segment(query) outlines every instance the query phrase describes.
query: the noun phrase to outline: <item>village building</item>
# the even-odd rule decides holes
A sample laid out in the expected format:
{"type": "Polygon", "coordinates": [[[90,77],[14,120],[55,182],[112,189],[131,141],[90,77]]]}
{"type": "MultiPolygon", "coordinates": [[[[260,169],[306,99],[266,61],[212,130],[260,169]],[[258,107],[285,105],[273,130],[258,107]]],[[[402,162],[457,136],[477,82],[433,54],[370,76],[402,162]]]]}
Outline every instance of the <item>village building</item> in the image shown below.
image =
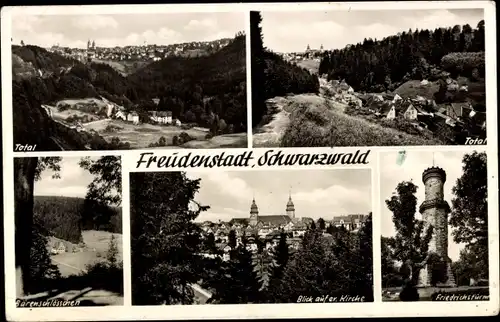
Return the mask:
{"type": "Polygon", "coordinates": [[[413,104],[409,104],[403,115],[405,119],[412,121],[417,119],[418,113],[419,112],[417,110],[413,104]]]}

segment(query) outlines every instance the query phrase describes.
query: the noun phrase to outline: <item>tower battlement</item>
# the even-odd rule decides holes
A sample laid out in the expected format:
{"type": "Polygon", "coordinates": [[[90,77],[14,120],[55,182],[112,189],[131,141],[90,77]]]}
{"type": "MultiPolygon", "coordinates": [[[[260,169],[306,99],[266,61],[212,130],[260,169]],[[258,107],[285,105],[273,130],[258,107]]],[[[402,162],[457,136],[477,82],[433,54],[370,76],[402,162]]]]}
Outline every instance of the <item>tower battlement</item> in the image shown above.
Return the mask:
{"type": "Polygon", "coordinates": [[[430,178],[435,177],[440,178],[443,183],[447,182],[446,181],[446,173],[442,168],[436,167],[433,166],[428,168],[423,172],[422,177],[423,182],[426,183],[430,178]]]}

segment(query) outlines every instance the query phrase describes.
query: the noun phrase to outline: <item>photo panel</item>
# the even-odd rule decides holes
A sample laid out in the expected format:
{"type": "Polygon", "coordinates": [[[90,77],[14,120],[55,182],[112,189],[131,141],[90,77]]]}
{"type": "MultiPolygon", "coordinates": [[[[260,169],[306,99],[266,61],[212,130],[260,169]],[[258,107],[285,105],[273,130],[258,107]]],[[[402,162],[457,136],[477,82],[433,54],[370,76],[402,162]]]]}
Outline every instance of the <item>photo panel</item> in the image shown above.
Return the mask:
{"type": "Polygon", "coordinates": [[[254,147],[402,146],[486,144],[485,20],[483,8],[453,9],[426,9],[420,9],[325,11],[251,11],[250,28],[252,71],[252,122],[254,147]]]}
{"type": "Polygon", "coordinates": [[[489,293],[488,183],[487,170],[487,156],[484,150],[465,150],[419,150],[380,152],[380,187],[382,301],[489,301],[489,293]]]}
{"type": "Polygon", "coordinates": [[[15,240],[16,292],[16,307],[23,308],[101,306],[110,306],[123,305],[124,294],[121,191],[121,156],[102,156],[100,157],[26,157],[14,159],[15,240]]]}
{"type": "Polygon", "coordinates": [[[13,152],[103,150],[122,150],[152,148],[247,148],[247,110],[245,13],[237,12],[134,13],[130,11],[118,14],[98,13],[88,14],[23,14],[21,10],[12,19],[12,103],[13,152]]]}
{"type": "Polygon", "coordinates": [[[373,302],[372,196],[371,169],[299,170],[275,170],[237,171],[140,172],[130,173],[131,259],[132,291],[132,305],[229,304],[297,303],[340,303],[373,302]]]}

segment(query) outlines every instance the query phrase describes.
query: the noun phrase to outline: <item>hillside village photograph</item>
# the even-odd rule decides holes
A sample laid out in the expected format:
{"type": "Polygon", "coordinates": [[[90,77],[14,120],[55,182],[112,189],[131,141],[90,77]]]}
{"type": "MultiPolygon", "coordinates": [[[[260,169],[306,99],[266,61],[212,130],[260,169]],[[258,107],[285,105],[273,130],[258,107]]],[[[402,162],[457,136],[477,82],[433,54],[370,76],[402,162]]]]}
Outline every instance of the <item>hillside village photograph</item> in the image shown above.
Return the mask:
{"type": "Polygon", "coordinates": [[[32,301],[40,303],[68,301],[77,301],[80,306],[92,306],[123,305],[122,219],[121,200],[121,159],[117,156],[104,156],[100,157],[39,157],[14,159],[15,221],[16,296],[18,305],[24,301],[32,301]]]}
{"type": "Polygon", "coordinates": [[[160,13],[78,15],[18,15],[12,22],[12,54],[14,151],[111,150],[154,148],[247,148],[247,124],[245,15],[240,12],[160,13]]]}
{"type": "Polygon", "coordinates": [[[488,199],[486,153],[482,151],[461,152],[457,151],[445,151],[435,152],[410,150],[405,153],[396,151],[381,153],[380,195],[381,199],[381,244],[382,296],[384,301],[419,301],[468,300],[472,301],[489,300],[488,229],[488,199]]]}
{"type": "Polygon", "coordinates": [[[250,26],[252,70],[252,122],[254,147],[398,146],[419,145],[462,145],[473,140],[486,145],[485,26],[483,9],[430,10],[365,10],[305,12],[301,11],[251,12],[250,26]]]}
{"type": "Polygon", "coordinates": [[[311,170],[168,172],[130,173],[132,305],[162,305],[211,304],[373,302],[373,277],[371,179],[371,169],[338,169],[325,171],[311,170]]]}

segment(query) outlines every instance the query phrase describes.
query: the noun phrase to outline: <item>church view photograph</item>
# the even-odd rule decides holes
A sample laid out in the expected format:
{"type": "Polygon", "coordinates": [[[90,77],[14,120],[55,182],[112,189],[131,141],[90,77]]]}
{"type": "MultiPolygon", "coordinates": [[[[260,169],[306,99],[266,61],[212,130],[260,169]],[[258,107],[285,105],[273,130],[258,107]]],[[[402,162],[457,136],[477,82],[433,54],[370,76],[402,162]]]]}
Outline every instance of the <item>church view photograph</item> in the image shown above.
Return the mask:
{"type": "Polygon", "coordinates": [[[461,152],[457,151],[437,152],[409,150],[411,151],[381,153],[380,194],[381,198],[381,260],[383,301],[445,301],[468,300],[472,301],[489,300],[488,230],[488,203],[486,153],[482,151],[461,152]]]}
{"type": "Polygon", "coordinates": [[[126,13],[118,14],[60,14],[22,15],[22,11],[12,21],[12,78],[14,151],[111,150],[123,150],[147,148],[247,148],[247,110],[245,17],[243,12],[126,13]]]}
{"type": "Polygon", "coordinates": [[[373,302],[372,205],[371,169],[336,169],[327,171],[311,170],[160,172],[130,173],[131,266],[132,282],[132,305],[215,304],[373,302]]]}
{"type": "Polygon", "coordinates": [[[485,145],[486,131],[485,28],[483,9],[443,9],[436,10],[391,10],[299,11],[251,12],[250,24],[253,139],[254,147],[402,146],[415,145],[464,145],[469,140],[477,140],[485,145]]]}

